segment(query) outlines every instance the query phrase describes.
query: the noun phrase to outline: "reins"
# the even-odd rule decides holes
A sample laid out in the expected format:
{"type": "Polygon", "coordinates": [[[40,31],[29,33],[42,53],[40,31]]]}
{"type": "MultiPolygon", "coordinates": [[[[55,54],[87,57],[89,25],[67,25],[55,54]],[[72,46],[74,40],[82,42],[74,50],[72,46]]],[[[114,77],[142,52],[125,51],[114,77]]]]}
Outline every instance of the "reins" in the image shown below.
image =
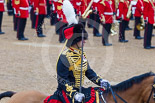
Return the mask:
{"type": "Polygon", "coordinates": [[[155,101],[155,76],[154,78],[154,84],[152,85],[152,89],[148,99],[147,102],[148,103],[149,103],[153,92],[153,97],[155,101]]]}
{"type": "MultiPolygon", "coordinates": [[[[113,90],[110,84],[109,85],[109,90],[107,91],[111,90],[110,91],[112,94],[113,98],[115,102],[116,103],[117,103],[116,96],[125,103],[127,103],[124,99],[115,92],[113,90]]],[[[103,91],[100,90],[101,94],[101,97],[104,103],[106,103],[106,101],[103,97],[103,91]]]]}

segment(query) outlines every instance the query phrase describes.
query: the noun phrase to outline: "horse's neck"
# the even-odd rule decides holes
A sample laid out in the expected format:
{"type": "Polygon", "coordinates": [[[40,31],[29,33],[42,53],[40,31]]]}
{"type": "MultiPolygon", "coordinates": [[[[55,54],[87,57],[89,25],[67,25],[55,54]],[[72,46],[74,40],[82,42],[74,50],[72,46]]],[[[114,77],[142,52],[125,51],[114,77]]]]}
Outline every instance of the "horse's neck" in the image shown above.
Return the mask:
{"type": "MultiPolygon", "coordinates": [[[[126,101],[129,103],[143,103],[143,101],[147,101],[148,98],[150,94],[152,87],[154,79],[154,78],[155,77],[151,76],[145,79],[139,83],[137,84],[135,84],[131,87],[124,91],[115,91],[116,93],[126,101]]],[[[114,103],[114,100],[112,94],[109,94],[108,98],[107,99],[108,103],[114,103]]],[[[120,100],[116,95],[117,102],[120,103],[125,103],[121,100],[120,100]]]]}

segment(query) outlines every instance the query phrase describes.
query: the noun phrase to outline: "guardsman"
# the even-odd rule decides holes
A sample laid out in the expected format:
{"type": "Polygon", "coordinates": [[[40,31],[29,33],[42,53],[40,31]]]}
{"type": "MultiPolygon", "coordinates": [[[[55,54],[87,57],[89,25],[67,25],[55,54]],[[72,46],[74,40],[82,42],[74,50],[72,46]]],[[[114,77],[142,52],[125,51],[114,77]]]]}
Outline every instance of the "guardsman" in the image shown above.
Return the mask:
{"type": "Polygon", "coordinates": [[[137,25],[141,24],[142,20],[141,22],[141,17],[143,14],[143,10],[144,6],[143,5],[143,1],[142,0],[138,0],[136,5],[135,8],[136,6],[134,17],[135,15],[135,22],[134,33],[135,39],[142,39],[144,38],[140,36],[140,30],[137,29],[137,25]]]}
{"type": "MultiPolygon", "coordinates": [[[[89,16],[87,18],[87,27],[89,28],[93,28],[93,21],[91,20],[94,20],[94,13],[93,13],[89,14],[89,16]]],[[[90,1],[91,0],[87,0],[87,4],[89,5],[90,1]]],[[[92,6],[91,7],[92,9],[92,6]]]]}
{"type": "Polygon", "coordinates": [[[4,8],[4,0],[0,0],[0,34],[4,34],[6,33],[2,32],[2,25],[3,13],[5,9],[4,8]]]}
{"type": "Polygon", "coordinates": [[[57,11],[59,11],[56,9],[59,9],[58,3],[59,5],[58,0],[53,0],[53,4],[52,7],[53,5],[52,10],[53,12],[51,16],[52,16],[51,20],[52,24],[55,24],[55,30],[56,34],[58,34],[59,36],[60,30],[60,24],[59,20],[60,22],[59,16],[57,11]],[[55,18],[55,22],[54,20],[55,18]]]}
{"type": "Polygon", "coordinates": [[[7,12],[9,16],[12,16],[13,14],[12,1],[13,0],[7,0],[7,9],[8,11],[7,12]]]}
{"type": "Polygon", "coordinates": [[[92,20],[93,24],[93,32],[94,36],[95,36],[99,37],[103,35],[99,33],[100,17],[99,15],[99,11],[98,8],[99,10],[98,6],[100,2],[100,0],[94,0],[93,4],[92,5],[93,11],[95,12],[92,13],[93,17],[93,22],[92,20]]]}
{"type": "Polygon", "coordinates": [[[37,36],[40,37],[46,37],[43,33],[42,26],[44,22],[44,19],[47,13],[47,9],[45,8],[47,8],[46,4],[46,0],[34,0],[34,11],[37,17],[36,18],[36,28],[37,36]]]}
{"type": "Polygon", "coordinates": [[[47,13],[46,17],[49,18],[50,18],[51,10],[51,0],[46,0],[47,9],[47,13]]]}
{"type": "Polygon", "coordinates": [[[31,24],[31,28],[34,29],[35,29],[36,20],[36,16],[34,10],[34,0],[29,0],[30,2],[30,8],[31,8],[30,12],[31,24]]]}
{"type": "MultiPolygon", "coordinates": [[[[66,49],[63,49],[59,57],[58,56],[57,67],[57,77],[58,87],[54,94],[51,96],[47,97],[44,101],[44,103],[97,103],[98,100],[99,102],[99,98],[96,98],[100,95],[99,94],[95,92],[95,88],[90,87],[88,88],[84,88],[83,86],[85,78],[86,77],[94,83],[102,87],[101,90],[105,90],[107,87],[109,83],[108,81],[103,79],[95,73],[93,69],[92,70],[87,59],[86,54],[87,53],[83,52],[83,47],[86,39],[88,39],[88,34],[85,29],[83,25],[83,24],[77,22],[77,21],[75,18],[75,13],[73,12],[68,12],[71,14],[67,14],[65,13],[71,10],[65,9],[66,6],[70,7],[71,3],[70,4],[68,0],[64,0],[64,10],[63,10],[67,18],[68,23],[70,24],[69,26],[64,28],[63,33],[65,38],[68,39],[65,44],[64,47],[66,47],[66,49]],[[86,102],[83,102],[83,98],[84,100],[86,102]],[[105,89],[102,89],[104,87],[105,89]]],[[[70,8],[68,9],[74,9],[72,8],[74,7],[70,8]]]]}
{"type": "Polygon", "coordinates": [[[17,31],[18,20],[17,9],[16,11],[17,7],[16,6],[18,5],[15,5],[15,0],[12,0],[12,5],[14,14],[13,12],[13,25],[14,23],[13,30],[16,31],[17,31]]]}
{"type": "Polygon", "coordinates": [[[63,35],[62,36],[63,28],[67,26],[68,24],[66,20],[66,18],[62,10],[63,0],[58,0],[57,5],[57,14],[59,22],[57,25],[59,25],[59,28],[56,29],[59,29],[59,41],[60,43],[64,43],[65,41],[65,39],[63,35]]]}
{"type": "Polygon", "coordinates": [[[132,0],[128,0],[129,4],[131,4],[132,6],[131,7],[131,12],[128,24],[125,30],[132,30],[132,28],[130,26],[129,28],[130,20],[133,20],[132,8],[133,8],[132,2],[134,1],[132,0]]]}
{"type": "Polygon", "coordinates": [[[117,1],[118,0],[110,0],[112,1],[112,5],[113,13],[116,14],[117,1]]]}
{"type": "Polygon", "coordinates": [[[24,32],[26,25],[27,19],[29,16],[29,5],[28,0],[15,0],[14,3],[15,1],[15,5],[14,5],[16,12],[17,17],[18,15],[18,21],[17,32],[17,36],[18,40],[27,40],[29,39],[24,37],[24,32]]]}
{"type": "Polygon", "coordinates": [[[154,12],[155,7],[152,0],[145,0],[143,1],[144,5],[143,3],[144,7],[143,15],[144,17],[145,25],[144,40],[144,48],[146,49],[150,49],[155,48],[154,46],[151,46],[151,42],[153,29],[154,19],[154,14],[155,10],[154,12]]]}
{"type": "Polygon", "coordinates": [[[102,42],[104,46],[112,46],[112,44],[110,44],[108,39],[110,34],[111,26],[113,25],[111,25],[113,22],[113,16],[112,1],[110,0],[101,0],[99,4],[99,13],[103,27],[102,32],[102,42]]]}
{"type": "Polygon", "coordinates": [[[85,0],[75,0],[76,7],[75,5],[75,7],[77,11],[77,15],[79,15],[79,22],[81,22],[84,26],[85,28],[86,23],[86,19],[84,19],[83,20],[82,15],[85,11],[87,7],[87,1],[85,0]]]}
{"type": "Polygon", "coordinates": [[[124,42],[128,42],[129,41],[125,39],[125,30],[128,25],[129,19],[131,17],[126,17],[128,16],[128,12],[130,8],[129,7],[129,1],[127,0],[120,0],[118,7],[117,18],[118,19],[121,21],[119,27],[119,42],[126,43],[124,42]]]}
{"type": "MultiPolygon", "coordinates": [[[[57,5],[56,7],[57,3],[58,0],[53,0],[51,1],[52,3],[51,15],[49,16],[51,16],[50,20],[50,24],[53,25],[54,25],[58,22],[57,17],[57,7],[56,9],[57,5]]],[[[58,33],[56,32],[56,34],[60,34],[58,33]]]]}

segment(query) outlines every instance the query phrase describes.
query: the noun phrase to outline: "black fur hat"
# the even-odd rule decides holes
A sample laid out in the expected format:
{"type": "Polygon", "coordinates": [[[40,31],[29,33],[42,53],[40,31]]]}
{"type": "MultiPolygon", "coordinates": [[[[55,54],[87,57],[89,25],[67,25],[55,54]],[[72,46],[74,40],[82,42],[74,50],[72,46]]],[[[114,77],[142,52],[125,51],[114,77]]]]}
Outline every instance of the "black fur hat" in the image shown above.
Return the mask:
{"type": "Polygon", "coordinates": [[[85,40],[88,39],[88,34],[85,29],[83,25],[80,23],[78,24],[73,24],[63,29],[63,35],[67,40],[68,38],[68,41],[66,45],[68,47],[72,46],[73,45],[82,40],[82,35],[83,33],[83,37],[85,40]]]}

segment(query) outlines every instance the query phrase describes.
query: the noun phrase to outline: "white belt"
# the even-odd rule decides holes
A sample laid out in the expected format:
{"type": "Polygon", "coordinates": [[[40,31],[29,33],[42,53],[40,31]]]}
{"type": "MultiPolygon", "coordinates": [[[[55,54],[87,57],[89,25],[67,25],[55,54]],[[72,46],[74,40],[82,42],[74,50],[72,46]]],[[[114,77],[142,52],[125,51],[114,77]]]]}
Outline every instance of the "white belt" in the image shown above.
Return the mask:
{"type": "Polygon", "coordinates": [[[24,10],[28,10],[30,8],[26,7],[21,7],[18,9],[24,10]]]}
{"type": "Polygon", "coordinates": [[[113,12],[104,12],[105,15],[113,15],[113,12]]]}
{"type": "Polygon", "coordinates": [[[0,1],[0,3],[4,3],[4,1],[0,1]]]}

